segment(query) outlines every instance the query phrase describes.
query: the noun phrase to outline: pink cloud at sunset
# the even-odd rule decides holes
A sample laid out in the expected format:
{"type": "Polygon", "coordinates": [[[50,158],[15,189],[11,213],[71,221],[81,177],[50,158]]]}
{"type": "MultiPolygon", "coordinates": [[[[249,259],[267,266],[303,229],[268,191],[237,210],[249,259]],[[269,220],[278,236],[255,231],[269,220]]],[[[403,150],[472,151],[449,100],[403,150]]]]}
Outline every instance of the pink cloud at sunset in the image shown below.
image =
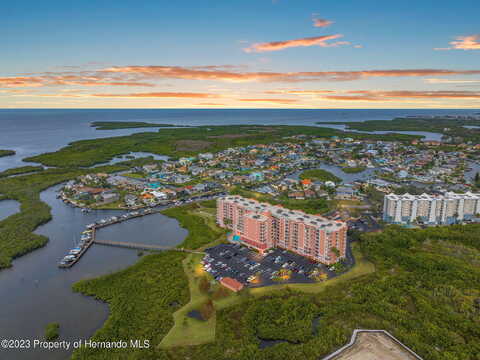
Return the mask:
{"type": "Polygon", "coordinates": [[[277,82],[292,83],[318,81],[352,81],[372,78],[409,77],[433,77],[463,75],[480,75],[480,70],[428,69],[402,69],[335,71],[306,71],[278,72],[262,71],[258,72],[241,71],[237,66],[234,71],[224,66],[219,67],[215,66],[193,67],[171,66],[152,65],[150,66],[116,66],[90,71],[83,71],[73,74],[71,72],[54,74],[48,73],[26,76],[0,77],[0,88],[19,88],[57,86],[78,86],[93,87],[97,86],[144,87],[152,87],[157,85],[151,82],[156,80],[173,79],[212,81],[239,83],[245,82],[277,82]]]}
{"type": "Polygon", "coordinates": [[[139,93],[117,94],[91,94],[91,96],[96,97],[121,98],[218,98],[220,95],[205,93],[201,93],[179,92],[152,92],[148,93],[139,93]]]}
{"type": "Polygon", "coordinates": [[[244,99],[238,99],[238,101],[247,102],[264,102],[273,103],[286,104],[290,104],[298,102],[299,101],[295,99],[291,99],[271,98],[246,98],[244,99]]]}
{"type": "Polygon", "coordinates": [[[335,91],[331,90],[269,90],[271,91],[266,91],[263,93],[268,94],[286,94],[305,95],[319,95],[324,94],[335,93],[335,91]]]}
{"type": "Polygon", "coordinates": [[[424,80],[426,83],[433,84],[473,84],[480,83],[480,79],[445,79],[433,78],[429,78],[424,80]]]}
{"type": "Polygon", "coordinates": [[[451,50],[455,49],[464,50],[480,50],[480,34],[464,36],[459,36],[454,39],[456,40],[449,43],[452,46],[445,48],[435,48],[435,50],[451,50]]]}
{"type": "Polygon", "coordinates": [[[68,74],[64,75],[57,75],[43,74],[45,75],[33,76],[11,77],[0,77],[0,88],[19,87],[32,87],[55,86],[69,85],[90,86],[127,86],[150,87],[155,86],[153,84],[142,82],[123,80],[117,81],[99,76],[90,76],[72,75],[68,74]]]}
{"type": "Polygon", "coordinates": [[[315,27],[322,28],[327,27],[332,24],[334,22],[326,19],[318,18],[313,18],[313,26],[315,27]]]}
{"type": "Polygon", "coordinates": [[[328,47],[334,47],[344,45],[348,45],[350,42],[344,41],[326,42],[328,41],[338,39],[344,36],[341,34],[335,34],[333,35],[326,35],[322,36],[310,37],[303,38],[290,40],[269,42],[259,43],[252,44],[250,47],[244,48],[244,51],[248,53],[255,52],[262,52],[277,51],[289,48],[296,47],[307,47],[311,46],[328,47]]]}
{"type": "Polygon", "coordinates": [[[103,98],[125,98],[129,99],[154,98],[195,98],[199,99],[210,98],[217,98],[221,97],[220,95],[207,93],[178,92],[159,92],[137,93],[124,93],[126,94],[118,93],[98,93],[88,94],[75,92],[67,93],[45,94],[38,94],[37,96],[45,97],[74,98],[86,98],[90,97],[103,98]]]}
{"type": "Polygon", "coordinates": [[[437,76],[460,75],[476,75],[480,74],[480,70],[462,70],[440,69],[398,69],[376,70],[332,71],[271,72],[267,71],[257,72],[250,72],[219,70],[218,69],[200,70],[187,67],[175,66],[167,66],[154,65],[150,66],[115,66],[98,71],[105,73],[111,73],[122,74],[125,76],[136,76],[140,79],[170,79],[203,80],[234,82],[290,82],[313,81],[350,81],[370,78],[389,77],[414,77],[437,76]]]}
{"type": "Polygon", "coordinates": [[[480,99],[480,92],[470,91],[413,91],[409,90],[387,91],[353,90],[355,91],[347,91],[346,94],[334,95],[328,95],[322,98],[332,100],[357,101],[394,101],[400,99],[480,99]]]}

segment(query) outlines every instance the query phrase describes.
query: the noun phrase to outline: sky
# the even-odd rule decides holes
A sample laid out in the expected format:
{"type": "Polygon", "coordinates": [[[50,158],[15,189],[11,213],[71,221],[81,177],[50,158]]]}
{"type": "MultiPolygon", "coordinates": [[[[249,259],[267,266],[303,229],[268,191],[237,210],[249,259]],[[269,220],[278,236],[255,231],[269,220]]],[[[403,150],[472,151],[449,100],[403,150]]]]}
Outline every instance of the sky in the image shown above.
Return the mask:
{"type": "Polygon", "coordinates": [[[458,0],[454,2],[418,0],[414,2],[383,1],[269,0],[186,0],[180,1],[152,0],[82,0],[0,1],[0,108],[364,108],[480,108],[480,1],[458,0]]]}

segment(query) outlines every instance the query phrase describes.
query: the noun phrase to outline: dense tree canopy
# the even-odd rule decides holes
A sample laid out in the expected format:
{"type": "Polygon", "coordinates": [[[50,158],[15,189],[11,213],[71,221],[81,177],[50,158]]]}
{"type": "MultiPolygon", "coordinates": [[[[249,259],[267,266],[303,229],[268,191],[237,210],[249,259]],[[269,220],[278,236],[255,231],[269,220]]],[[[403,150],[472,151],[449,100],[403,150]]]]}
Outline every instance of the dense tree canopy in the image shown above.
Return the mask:
{"type": "MultiPolygon", "coordinates": [[[[457,225],[446,227],[435,227],[419,230],[391,226],[381,233],[361,235],[362,252],[377,266],[375,273],[331,286],[316,295],[286,290],[278,291],[263,297],[255,297],[245,293],[240,302],[216,312],[216,339],[213,343],[165,350],[157,347],[129,352],[124,359],[222,359],[229,360],[258,359],[262,360],[307,359],[316,360],[346,343],[355,328],[386,329],[427,360],[477,360],[480,348],[480,225],[457,225]],[[261,339],[285,340],[270,347],[260,348],[261,339]]],[[[152,328],[160,319],[142,312],[147,303],[163,303],[164,292],[155,286],[162,277],[150,282],[150,271],[144,262],[127,271],[109,276],[108,281],[85,283],[76,289],[92,295],[112,292],[107,298],[99,296],[114,304],[112,315],[101,334],[101,339],[114,339],[120,331],[127,331],[131,337],[146,333],[128,324],[128,312],[124,314],[120,309],[127,307],[133,311],[140,307],[138,322],[145,328],[152,328]],[[123,285],[114,291],[114,284],[126,284],[126,274],[133,278],[135,272],[147,278],[138,284],[133,292],[123,285]],[[146,301],[137,301],[134,293],[144,294],[146,301]]],[[[186,281],[168,282],[168,293],[173,292],[183,304],[186,281]]],[[[109,359],[107,351],[88,352],[88,359],[109,359]]],[[[151,338],[155,345],[169,329],[163,327],[151,338]]],[[[163,308],[165,319],[170,317],[174,309],[163,308]]],[[[75,358],[82,358],[86,352],[79,352],[75,358]]]]}

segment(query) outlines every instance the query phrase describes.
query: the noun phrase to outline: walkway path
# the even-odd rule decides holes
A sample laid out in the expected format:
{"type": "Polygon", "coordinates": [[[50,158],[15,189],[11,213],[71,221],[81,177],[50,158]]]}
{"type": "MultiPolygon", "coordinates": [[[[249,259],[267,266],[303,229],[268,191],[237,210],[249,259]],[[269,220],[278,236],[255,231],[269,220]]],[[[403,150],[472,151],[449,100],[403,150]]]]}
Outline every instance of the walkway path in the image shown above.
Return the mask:
{"type": "Polygon", "coordinates": [[[143,250],[160,251],[167,250],[198,254],[205,254],[204,252],[198,251],[183,248],[179,248],[157,245],[143,244],[139,243],[123,242],[103,240],[96,240],[92,241],[96,244],[110,246],[122,247],[143,250]]]}

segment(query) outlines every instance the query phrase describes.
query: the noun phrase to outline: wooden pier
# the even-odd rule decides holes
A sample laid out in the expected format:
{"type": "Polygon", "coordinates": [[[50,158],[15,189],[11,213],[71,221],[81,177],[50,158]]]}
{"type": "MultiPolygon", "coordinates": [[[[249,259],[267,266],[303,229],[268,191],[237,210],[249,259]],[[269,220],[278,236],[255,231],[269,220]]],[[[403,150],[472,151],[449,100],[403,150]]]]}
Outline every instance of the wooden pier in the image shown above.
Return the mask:
{"type": "Polygon", "coordinates": [[[201,254],[206,254],[203,252],[181,248],[171,247],[159,245],[143,244],[139,243],[123,242],[103,240],[94,240],[93,242],[96,244],[110,246],[121,247],[133,249],[152,251],[166,251],[164,250],[177,251],[190,253],[201,254]]]}

